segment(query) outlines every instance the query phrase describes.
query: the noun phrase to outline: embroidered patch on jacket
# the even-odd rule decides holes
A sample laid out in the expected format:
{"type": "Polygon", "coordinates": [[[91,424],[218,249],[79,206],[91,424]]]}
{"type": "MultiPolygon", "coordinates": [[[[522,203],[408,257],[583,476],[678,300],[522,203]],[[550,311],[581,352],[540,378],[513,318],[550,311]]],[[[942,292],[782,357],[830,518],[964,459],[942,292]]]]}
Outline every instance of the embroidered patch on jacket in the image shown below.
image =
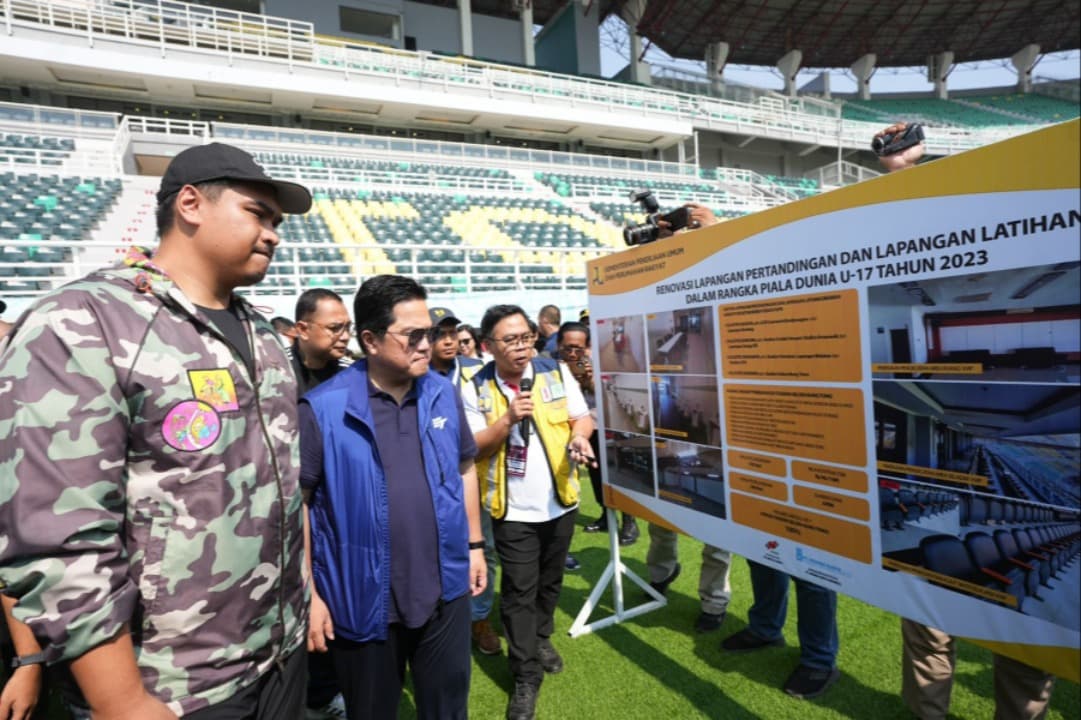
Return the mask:
{"type": "Polygon", "coordinates": [[[201,401],[209,405],[218,412],[226,412],[238,410],[239,406],[234,382],[228,370],[224,369],[213,369],[209,370],[192,370],[188,371],[189,378],[194,396],[201,401]]]}
{"type": "Polygon", "coordinates": [[[492,396],[487,392],[483,392],[479,394],[477,399],[478,409],[481,413],[487,413],[492,411],[493,405],[492,396]]]}
{"type": "Polygon", "coordinates": [[[163,423],[162,432],[166,443],[177,450],[186,451],[194,451],[205,450],[217,440],[221,431],[221,419],[212,406],[199,400],[189,400],[178,403],[169,410],[163,423]]]}

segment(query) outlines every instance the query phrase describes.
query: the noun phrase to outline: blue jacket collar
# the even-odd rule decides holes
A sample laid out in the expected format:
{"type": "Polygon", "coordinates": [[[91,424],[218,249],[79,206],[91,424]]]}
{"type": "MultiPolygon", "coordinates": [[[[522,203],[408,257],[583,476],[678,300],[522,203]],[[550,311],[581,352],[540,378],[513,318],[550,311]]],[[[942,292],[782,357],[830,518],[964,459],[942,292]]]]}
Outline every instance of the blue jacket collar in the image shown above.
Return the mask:
{"type": "MultiPolygon", "coordinates": [[[[340,375],[348,375],[347,396],[345,412],[367,426],[370,431],[374,428],[368,396],[368,368],[366,359],[360,359],[354,363],[340,375]]],[[[438,377],[430,368],[426,374],[415,379],[414,386],[418,400],[418,408],[421,412],[423,422],[438,392],[438,385],[433,380],[438,377]]]]}

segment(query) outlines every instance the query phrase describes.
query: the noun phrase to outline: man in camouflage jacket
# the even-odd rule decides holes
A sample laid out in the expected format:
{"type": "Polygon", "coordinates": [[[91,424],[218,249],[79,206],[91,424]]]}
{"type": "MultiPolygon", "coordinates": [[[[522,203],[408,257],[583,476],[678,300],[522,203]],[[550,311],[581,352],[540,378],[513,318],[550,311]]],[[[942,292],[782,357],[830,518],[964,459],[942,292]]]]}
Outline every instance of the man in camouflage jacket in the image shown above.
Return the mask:
{"type": "Polygon", "coordinates": [[[121,266],[98,271],[43,298],[20,319],[0,349],[0,589],[18,601],[14,613],[41,641],[43,662],[70,661],[70,668],[96,718],[219,718],[224,709],[251,708],[253,717],[293,719],[287,713],[302,708],[307,609],[296,437],[295,381],[273,327],[231,291],[261,279],[279,241],[276,230],[282,211],[305,212],[311,203],[306,189],[269,179],[244,151],[215,144],[185,150],[169,166],[158,197],[161,247],[154,257],[134,248],[121,266]],[[267,692],[289,683],[266,708],[267,692]]]}

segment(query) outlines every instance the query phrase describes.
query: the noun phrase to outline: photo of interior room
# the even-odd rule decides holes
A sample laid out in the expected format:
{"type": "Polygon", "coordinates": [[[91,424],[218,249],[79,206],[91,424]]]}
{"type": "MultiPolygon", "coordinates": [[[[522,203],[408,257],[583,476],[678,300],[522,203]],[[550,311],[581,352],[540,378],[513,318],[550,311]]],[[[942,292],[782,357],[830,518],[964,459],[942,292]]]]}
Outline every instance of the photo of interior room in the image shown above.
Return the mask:
{"type": "MultiPolygon", "coordinates": [[[[1081,305],[1079,301],[1079,278],[1081,263],[1071,262],[994,272],[897,283],[869,288],[871,363],[981,364],[983,371],[977,374],[921,373],[916,376],[956,380],[1078,383],[1081,379],[1081,305]]],[[[876,377],[894,377],[889,373],[878,373],[876,377]]]]}
{"type": "Polygon", "coordinates": [[[721,449],[703,447],[686,442],[658,439],[656,443],[658,478],[658,498],[722,518],[726,517],[726,505],[723,475],[723,458],[721,449]]]}
{"type": "Polygon", "coordinates": [[[602,374],[600,378],[603,402],[604,425],[607,430],[633,433],[647,436],[652,434],[650,418],[649,377],[641,374],[620,374],[602,374]]]}
{"type": "Polygon", "coordinates": [[[600,367],[603,372],[644,372],[646,367],[646,358],[644,350],[644,319],[640,316],[626,316],[598,319],[596,323],[596,338],[592,344],[598,349],[600,367]]]}
{"type": "Polygon", "coordinates": [[[654,477],[654,442],[652,438],[631,433],[612,431],[606,431],[605,436],[605,452],[606,464],[604,469],[606,480],[610,484],[645,494],[655,496],[654,477]]]}
{"type": "Polygon", "coordinates": [[[653,413],[656,435],[676,438],[703,445],[720,447],[720,418],[716,378],[706,376],[652,375],[653,395],[653,413]]]}
{"type": "Polygon", "coordinates": [[[650,369],[658,372],[715,375],[717,365],[716,358],[717,354],[714,333],[713,308],[702,307],[655,313],[647,316],[647,327],[650,369]]]}

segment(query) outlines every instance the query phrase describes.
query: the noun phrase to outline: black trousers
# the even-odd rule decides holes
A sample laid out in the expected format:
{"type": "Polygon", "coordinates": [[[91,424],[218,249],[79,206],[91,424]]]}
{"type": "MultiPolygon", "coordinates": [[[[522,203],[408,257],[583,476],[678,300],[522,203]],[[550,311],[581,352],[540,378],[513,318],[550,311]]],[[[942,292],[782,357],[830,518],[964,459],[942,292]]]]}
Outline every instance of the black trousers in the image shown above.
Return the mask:
{"type": "Polygon", "coordinates": [[[304,717],[307,667],[307,651],[302,647],[296,651],[285,661],[283,671],[274,666],[255,682],[227,700],[183,716],[187,720],[296,720],[304,717]]]}
{"type": "Polygon", "coordinates": [[[309,654],[308,665],[307,707],[313,709],[321,709],[330,703],[339,692],[338,685],[332,662],[328,653],[314,652],[309,654]]]}
{"type": "Polygon", "coordinates": [[[410,629],[396,622],[389,626],[387,640],[358,643],[338,638],[330,642],[330,654],[349,717],[367,720],[397,720],[407,661],[411,669],[418,720],[465,720],[468,716],[468,697],[471,668],[471,620],[470,595],[466,595],[446,603],[441,603],[423,627],[410,629]]]}
{"type": "Polygon", "coordinates": [[[508,642],[509,667],[516,680],[539,686],[544,676],[537,654],[537,639],[550,637],[554,631],[554,613],[562,587],[564,565],[578,513],[576,509],[548,522],[534,523],[493,520],[493,532],[502,570],[500,609],[502,621],[508,642]]]}

